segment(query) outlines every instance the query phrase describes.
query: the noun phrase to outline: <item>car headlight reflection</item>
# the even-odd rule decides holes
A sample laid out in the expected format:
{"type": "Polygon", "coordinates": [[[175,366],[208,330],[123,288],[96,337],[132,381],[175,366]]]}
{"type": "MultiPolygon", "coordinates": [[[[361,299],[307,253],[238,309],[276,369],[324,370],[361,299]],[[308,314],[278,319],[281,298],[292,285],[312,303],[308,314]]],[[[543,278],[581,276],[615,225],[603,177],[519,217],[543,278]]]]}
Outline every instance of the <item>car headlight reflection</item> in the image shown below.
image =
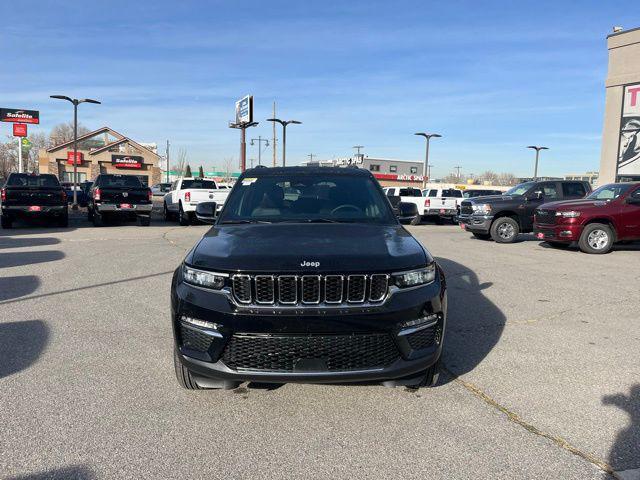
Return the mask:
{"type": "Polygon", "coordinates": [[[225,282],[228,275],[224,274],[199,270],[186,266],[183,267],[183,280],[187,283],[197,286],[219,290],[225,286],[225,282]]]}
{"type": "Polygon", "coordinates": [[[403,288],[431,283],[435,280],[436,272],[435,262],[421,269],[398,273],[393,275],[394,282],[398,287],[403,288]]]}
{"type": "Polygon", "coordinates": [[[472,205],[472,208],[474,213],[478,213],[487,214],[491,212],[491,205],[487,204],[479,204],[477,205],[472,205]]]}

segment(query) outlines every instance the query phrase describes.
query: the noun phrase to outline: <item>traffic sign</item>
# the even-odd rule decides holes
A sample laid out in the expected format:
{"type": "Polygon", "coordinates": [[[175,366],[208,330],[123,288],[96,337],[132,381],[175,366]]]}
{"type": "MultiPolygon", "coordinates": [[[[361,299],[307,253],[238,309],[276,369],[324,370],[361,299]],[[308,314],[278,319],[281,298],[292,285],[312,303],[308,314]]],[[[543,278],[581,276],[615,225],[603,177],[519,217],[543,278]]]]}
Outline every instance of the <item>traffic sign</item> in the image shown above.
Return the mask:
{"type": "Polygon", "coordinates": [[[23,148],[31,148],[32,144],[32,142],[27,138],[22,138],[22,144],[23,148]]]}

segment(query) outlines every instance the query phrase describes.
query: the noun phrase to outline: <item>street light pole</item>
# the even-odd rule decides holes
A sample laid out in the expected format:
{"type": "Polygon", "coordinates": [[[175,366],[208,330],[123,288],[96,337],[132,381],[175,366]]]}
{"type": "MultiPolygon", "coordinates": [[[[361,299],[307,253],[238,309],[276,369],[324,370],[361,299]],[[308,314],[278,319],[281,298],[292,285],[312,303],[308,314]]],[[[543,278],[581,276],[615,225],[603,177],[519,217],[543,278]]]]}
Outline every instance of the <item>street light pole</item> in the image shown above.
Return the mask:
{"type": "Polygon", "coordinates": [[[426,188],[429,170],[429,154],[430,138],[441,138],[443,135],[433,133],[419,132],[413,135],[425,137],[426,141],[426,147],[424,167],[423,174],[423,189],[426,188]]]}
{"type": "Polygon", "coordinates": [[[240,123],[230,123],[229,126],[230,128],[239,129],[241,130],[240,156],[240,166],[241,172],[245,172],[246,168],[246,129],[250,127],[257,126],[259,122],[242,122],[240,123]]]}
{"type": "Polygon", "coordinates": [[[261,165],[261,157],[262,145],[263,141],[265,144],[265,148],[269,146],[269,142],[268,139],[264,139],[260,136],[259,135],[258,139],[251,139],[251,141],[250,145],[253,146],[255,141],[259,142],[258,143],[258,165],[261,165]]]}
{"type": "Polygon", "coordinates": [[[287,125],[292,124],[301,124],[302,122],[295,120],[290,120],[286,121],[278,118],[270,118],[266,121],[276,122],[281,124],[283,128],[282,143],[282,167],[286,166],[286,129],[287,125]]]}
{"type": "Polygon", "coordinates": [[[101,104],[101,102],[99,101],[87,98],[83,99],[73,99],[67,96],[59,95],[51,95],[49,98],[65,100],[73,104],[74,108],[74,139],[73,143],[74,147],[73,164],[73,199],[72,210],[78,210],[77,197],[77,123],[77,114],[78,104],[85,103],[101,104]]]}
{"type": "Polygon", "coordinates": [[[534,181],[537,181],[538,175],[538,170],[539,154],[541,150],[548,150],[548,147],[531,145],[526,148],[533,149],[536,151],[535,163],[534,172],[534,181]]]}

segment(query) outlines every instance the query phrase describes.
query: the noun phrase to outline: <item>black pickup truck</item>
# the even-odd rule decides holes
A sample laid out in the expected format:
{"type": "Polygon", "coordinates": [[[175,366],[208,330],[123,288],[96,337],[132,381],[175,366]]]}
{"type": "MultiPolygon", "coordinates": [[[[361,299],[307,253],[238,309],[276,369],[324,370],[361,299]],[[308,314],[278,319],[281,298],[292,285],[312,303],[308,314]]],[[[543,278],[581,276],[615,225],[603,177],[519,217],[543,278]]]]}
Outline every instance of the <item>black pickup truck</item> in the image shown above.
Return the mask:
{"type": "Polygon", "coordinates": [[[200,202],[195,212],[199,220],[215,224],[194,247],[174,273],[171,294],[172,321],[175,342],[174,359],[177,379],[185,389],[233,388],[243,381],[276,383],[299,382],[325,383],[375,381],[388,385],[431,386],[437,381],[447,310],[445,275],[429,252],[399,223],[378,182],[369,171],[360,169],[307,167],[259,168],[246,171],[238,180],[217,218],[215,202],[200,202]]]}
{"type": "Polygon", "coordinates": [[[487,240],[491,238],[498,243],[511,243],[515,241],[519,233],[528,233],[533,231],[533,222],[535,210],[544,203],[549,202],[582,198],[592,191],[589,182],[579,181],[532,181],[517,185],[501,195],[485,196],[464,200],[461,204],[461,213],[459,217],[459,221],[462,228],[472,233],[475,237],[487,240]]]}
{"type": "Polygon", "coordinates": [[[45,218],[53,222],[58,226],[68,227],[68,215],[66,194],[55,175],[47,174],[42,175],[22,173],[11,173],[1,191],[1,226],[6,229],[11,228],[14,220],[21,219],[45,218]]]}
{"type": "Polygon", "coordinates": [[[151,190],[143,185],[137,177],[130,175],[106,174],[100,174],[96,178],[89,191],[88,206],[88,218],[96,227],[103,226],[106,220],[115,218],[137,220],[141,226],[149,226],[152,209],[152,201],[151,190]]]}

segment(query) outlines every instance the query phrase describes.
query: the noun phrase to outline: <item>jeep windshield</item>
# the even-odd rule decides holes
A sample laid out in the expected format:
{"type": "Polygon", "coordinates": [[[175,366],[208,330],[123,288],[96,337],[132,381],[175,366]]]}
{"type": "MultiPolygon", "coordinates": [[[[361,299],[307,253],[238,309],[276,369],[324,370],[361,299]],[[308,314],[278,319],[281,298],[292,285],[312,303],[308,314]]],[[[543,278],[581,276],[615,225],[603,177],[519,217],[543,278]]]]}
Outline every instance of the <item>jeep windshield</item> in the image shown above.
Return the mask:
{"type": "Polygon", "coordinates": [[[370,177],[351,175],[296,174],[286,174],[268,175],[242,179],[230,195],[219,220],[219,224],[246,223],[275,223],[279,222],[296,223],[366,223],[393,224],[397,222],[388,202],[375,182],[370,177]]]}
{"type": "Polygon", "coordinates": [[[601,187],[592,192],[587,198],[594,200],[611,200],[616,199],[627,192],[633,185],[631,184],[609,184],[601,187]]]}
{"type": "Polygon", "coordinates": [[[525,194],[529,189],[535,185],[535,182],[528,182],[517,185],[506,192],[503,194],[505,195],[520,196],[525,194]]]}

